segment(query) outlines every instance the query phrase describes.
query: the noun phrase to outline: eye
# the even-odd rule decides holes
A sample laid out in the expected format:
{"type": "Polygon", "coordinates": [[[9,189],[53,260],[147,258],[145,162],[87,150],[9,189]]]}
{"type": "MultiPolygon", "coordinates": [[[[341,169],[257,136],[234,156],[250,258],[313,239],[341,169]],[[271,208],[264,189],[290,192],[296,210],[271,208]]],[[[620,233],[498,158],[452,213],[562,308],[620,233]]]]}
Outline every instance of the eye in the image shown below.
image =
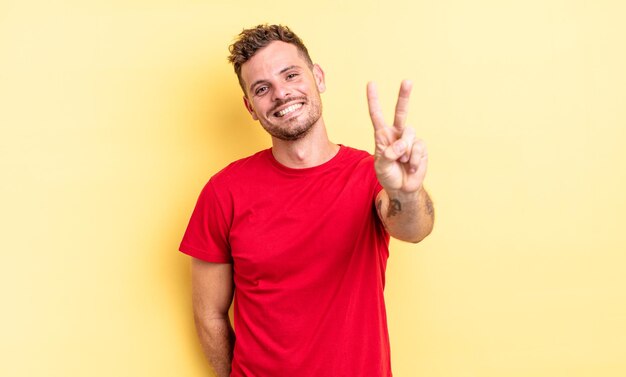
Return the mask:
{"type": "Polygon", "coordinates": [[[290,80],[298,76],[298,73],[291,73],[289,74],[285,77],[289,80],[290,80]]]}
{"type": "Polygon", "coordinates": [[[268,87],[266,86],[259,86],[255,91],[255,95],[261,95],[265,93],[268,89],[268,87]]]}

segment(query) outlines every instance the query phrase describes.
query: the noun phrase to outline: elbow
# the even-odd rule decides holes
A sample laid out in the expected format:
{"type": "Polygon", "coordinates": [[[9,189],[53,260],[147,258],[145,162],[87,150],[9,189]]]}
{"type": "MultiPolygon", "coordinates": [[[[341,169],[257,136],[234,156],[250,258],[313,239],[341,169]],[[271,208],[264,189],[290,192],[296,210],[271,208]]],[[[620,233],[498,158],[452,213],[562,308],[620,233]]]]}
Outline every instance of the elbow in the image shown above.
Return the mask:
{"type": "Polygon", "coordinates": [[[416,244],[424,240],[431,232],[432,231],[428,231],[427,233],[420,234],[416,236],[403,240],[403,241],[411,243],[416,244]]]}
{"type": "Polygon", "coordinates": [[[390,234],[395,238],[402,241],[415,244],[419,243],[432,233],[433,227],[432,223],[427,226],[415,228],[412,232],[407,232],[404,234],[390,234]]]}

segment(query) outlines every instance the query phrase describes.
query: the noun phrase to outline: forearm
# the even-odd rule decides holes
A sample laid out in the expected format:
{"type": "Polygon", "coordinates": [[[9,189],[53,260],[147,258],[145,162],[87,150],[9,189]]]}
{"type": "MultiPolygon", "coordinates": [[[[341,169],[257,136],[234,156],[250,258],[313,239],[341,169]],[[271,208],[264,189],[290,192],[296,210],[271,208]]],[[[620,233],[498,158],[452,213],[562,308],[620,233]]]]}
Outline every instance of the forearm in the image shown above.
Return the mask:
{"type": "Polygon", "coordinates": [[[420,186],[420,189],[412,193],[406,193],[399,190],[384,190],[378,195],[377,202],[377,208],[380,218],[391,236],[400,240],[404,241],[417,243],[426,237],[432,230],[434,222],[434,209],[432,201],[424,188],[420,186]]]}
{"type": "Polygon", "coordinates": [[[230,375],[234,344],[235,344],[235,335],[233,329],[227,316],[225,318],[207,319],[196,318],[196,327],[201,344],[206,357],[214,370],[216,377],[227,377],[230,375]]]}

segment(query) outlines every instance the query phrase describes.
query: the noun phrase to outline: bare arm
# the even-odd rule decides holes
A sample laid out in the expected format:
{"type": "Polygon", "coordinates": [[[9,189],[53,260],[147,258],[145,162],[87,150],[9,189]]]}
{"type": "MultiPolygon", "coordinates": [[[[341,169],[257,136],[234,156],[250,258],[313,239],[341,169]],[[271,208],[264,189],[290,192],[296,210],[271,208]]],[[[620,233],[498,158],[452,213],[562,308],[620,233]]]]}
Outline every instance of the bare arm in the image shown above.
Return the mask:
{"type": "Polygon", "coordinates": [[[432,230],[434,222],[434,209],[433,204],[426,190],[423,187],[414,194],[407,195],[401,192],[394,191],[390,194],[383,190],[377,196],[376,203],[378,214],[385,227],[394,238],[404,241],[417,243],[429,235],[432,230]]]}
{"type": "Polygon", "coordinates": [[[192,297],[195,323],[197,331],[203,350],[217,377],[226,377],[230,375],[233,350],[235,342],[235,335],[228,316],[228,311],[232,301],[234,288],[231,264],[213,263],[206,262],[192,257],[192,297]]]}
{"type": "Polygon", "coordinates": [[[379,103],[378,96],[375,84],[369,82],[367,90],[368,105],[375,133],[376,148],[375,153],[375,168],[377,177],[384,189],[377,195],[376,204],[379,216],[391,236],[404,241],[413,242],[419,242],[431,232],[434,224],[434,210],[432,201],[423,186],[428,160],[428,156],[425,144],[422,140],[416,138],[414,128],[404,126],[407,115],[409,99],[412,85],[409,81],[403,81],[398,98],[393,125],[389,127],[384,120],[379,103]]]}

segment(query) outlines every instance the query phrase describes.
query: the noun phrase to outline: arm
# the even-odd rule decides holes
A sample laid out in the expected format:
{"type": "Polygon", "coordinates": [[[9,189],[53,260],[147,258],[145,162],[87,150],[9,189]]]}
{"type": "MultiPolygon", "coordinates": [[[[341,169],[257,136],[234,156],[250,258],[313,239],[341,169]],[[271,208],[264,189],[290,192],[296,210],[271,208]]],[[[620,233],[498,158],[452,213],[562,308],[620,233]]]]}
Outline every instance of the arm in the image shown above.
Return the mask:
{"type": "Polygon", "coordinates": [[[376,203],[379,217],[390,235],[399,240],[416,243],[425,238],[432,230],[434,222],[434,211],[433,204],[426,190],[423,187],[413,194],[406,194],[400,191],[393,191],[390,195],[386,190],[382,190],[377,196],[376,203]]]}
{"type": "Polygon", "coordinates": [[[192,257],[192,297],[195,323],[198,335],[204,352],[215,372],[217,377],[226,377],[230,376],[233,349],[235,341],[235,335],[228,316],[228,311],[232,301],[234,288],[231,264],[206,262],[192,257]]]}
{"type": "Polygon", "coordinates": [[[409,95],[413,85],[408,81],[403,81],[398,98],[393,126],[387,126],[382,116],[376,88],[373,83],[368,83],[367,94],[370,115],[374,127],[376,144],[375,159],[375,168],[377,177],[383,188],[376,198],[376,205],[379,217],[390,235],[401,240],[411,242],[418,242],[425,238],[432,230],[434,222],[434,210],[432,201],[423,186],[428,160],[428,156],[424,142],[416,138],[414,129],[404,125],[408,110],[409,95]]]}

